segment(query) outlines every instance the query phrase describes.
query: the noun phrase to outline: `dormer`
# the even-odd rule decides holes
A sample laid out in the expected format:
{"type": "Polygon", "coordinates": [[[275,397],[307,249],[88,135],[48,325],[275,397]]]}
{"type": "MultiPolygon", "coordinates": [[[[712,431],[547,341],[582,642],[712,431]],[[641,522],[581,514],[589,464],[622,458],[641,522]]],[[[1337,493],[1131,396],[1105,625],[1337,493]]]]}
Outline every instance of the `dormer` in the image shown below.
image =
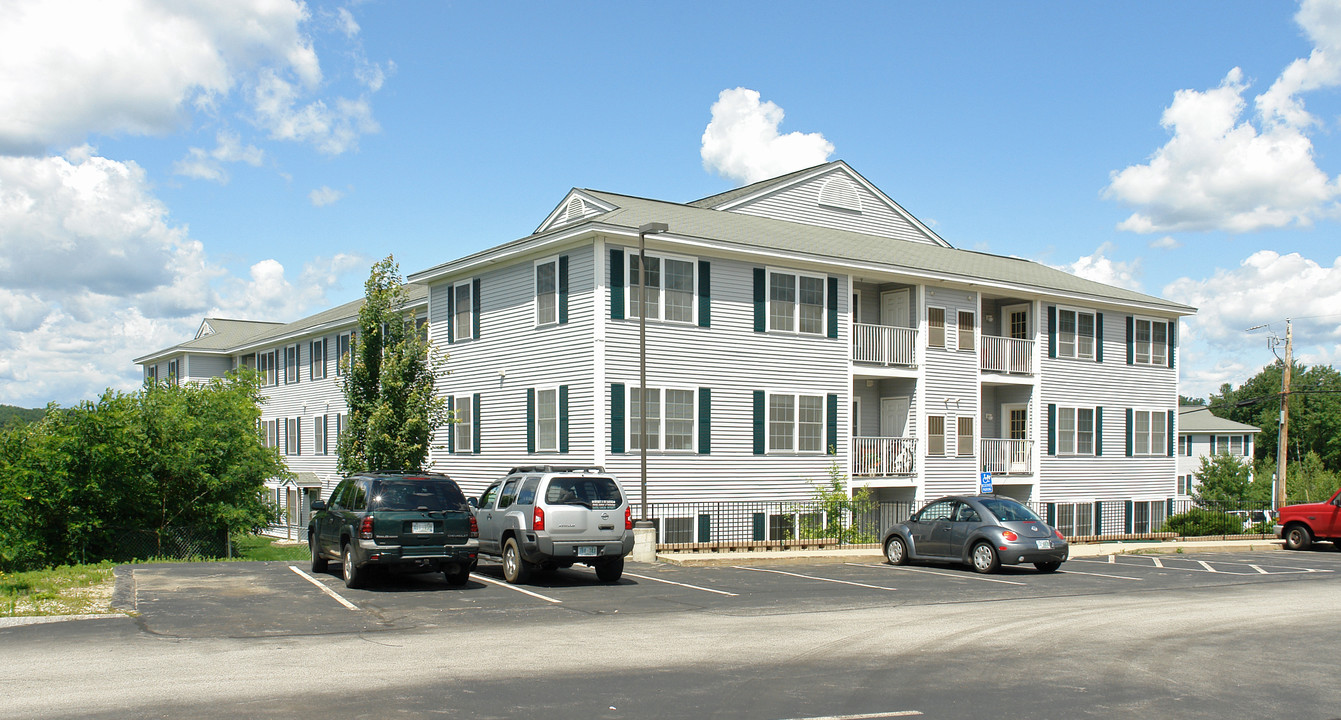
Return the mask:
{"type": "Polygon", "coordinates": [[[541,233],[567,225],[573,224],[588,218],[618,209],[615,205],[597,199],[591,195],[578,189],[574,188],[550,214],[534,232],[541,233]]]}

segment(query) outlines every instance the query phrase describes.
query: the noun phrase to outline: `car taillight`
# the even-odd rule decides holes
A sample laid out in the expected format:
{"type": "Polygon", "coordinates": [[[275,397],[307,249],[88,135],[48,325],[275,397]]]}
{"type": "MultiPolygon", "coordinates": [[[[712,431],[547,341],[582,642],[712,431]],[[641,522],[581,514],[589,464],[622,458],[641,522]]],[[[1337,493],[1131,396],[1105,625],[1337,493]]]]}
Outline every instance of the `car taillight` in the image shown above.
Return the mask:
{"type": "Polygon", "coordinates": [[[1064,535],[1059,531],[1061,530],[1055,530],[1054,532],[1057,538],[1062,541],[1066,541],[1064,535]]]}
{"type": "Polygon", "coordinates": [[[479,536],[478,525],[477,520],[473,515],[470,517],[469,528],[469,537],[474,538],[478,538],[479,536]]]}
{"type": "Polygon", "coordinates": [[[533,515],[533,531],[541,531],[545,530],[545,518],[543,509],[538,506],[534,508],[533,515]]]}
{"type": "Polygon", "coordinates": [[[631,514],[631,506],[626,507],[625,518],[625,529],[629,530],[633,529],[633,522],[631,514]]]}
{"type": "Polygon", "coordinates": [[[1018,539],[1018,535],[1012,531],[1007,530],[1002,533],[1002,538],[1009,542],[1013,542],[1018,539]]]}
{"type": "Polygon", "coordinates": [[[373,539],[373,519],[370,515],[363,518],[359,531],[359,537],[362,539],[373,539]]]}

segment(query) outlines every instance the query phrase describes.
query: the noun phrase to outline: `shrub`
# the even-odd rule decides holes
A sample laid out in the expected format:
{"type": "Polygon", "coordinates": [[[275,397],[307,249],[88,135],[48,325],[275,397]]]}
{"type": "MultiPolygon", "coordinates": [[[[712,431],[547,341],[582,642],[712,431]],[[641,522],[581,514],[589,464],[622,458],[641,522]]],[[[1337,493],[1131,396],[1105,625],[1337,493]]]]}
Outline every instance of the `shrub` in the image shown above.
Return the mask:
{"type": "Polygon", "coordinates": [[[1189,511],[1169,517],[1162,528],[1161,532],[1174,532],[1181,536],[1201,536],[1239,534],[1243,532],[1243,524],[1240,518],[1226,513],[1200,508],[1194,508],[1189,511]]]}

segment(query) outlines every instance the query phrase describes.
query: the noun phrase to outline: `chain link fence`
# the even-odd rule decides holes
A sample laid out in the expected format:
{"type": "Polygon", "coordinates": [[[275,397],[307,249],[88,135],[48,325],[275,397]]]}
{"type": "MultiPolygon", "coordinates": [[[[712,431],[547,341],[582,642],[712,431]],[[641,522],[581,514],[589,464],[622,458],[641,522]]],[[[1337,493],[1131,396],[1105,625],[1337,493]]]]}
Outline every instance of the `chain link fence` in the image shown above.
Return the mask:
{"type": "Polygon", "coordinates": [[[104,546],[98,549],[98,555],[117,562],[126,562],[136,560],[165,559],[183,560],[197,558],[212,559],[233,557],[233,550],[228,531],[213,528],[185,527],[152,528],[113,528],[104,546]]]}

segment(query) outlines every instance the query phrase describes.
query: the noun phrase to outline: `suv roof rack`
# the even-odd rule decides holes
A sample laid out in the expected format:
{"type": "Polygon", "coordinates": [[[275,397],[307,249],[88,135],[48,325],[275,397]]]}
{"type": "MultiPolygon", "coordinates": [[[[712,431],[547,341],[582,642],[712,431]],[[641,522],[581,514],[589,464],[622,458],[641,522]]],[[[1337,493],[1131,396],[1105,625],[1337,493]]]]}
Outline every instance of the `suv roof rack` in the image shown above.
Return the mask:
{"type": "Polygon", "coordinates": [[[520,466],[511,468],[507,474],[512,474],[526,472],[540,473],[569,472],[599,473],[604,474],[606,470],[601,466],[566,466],[544,465],[534,465],[530,466],[520,466]]]}

